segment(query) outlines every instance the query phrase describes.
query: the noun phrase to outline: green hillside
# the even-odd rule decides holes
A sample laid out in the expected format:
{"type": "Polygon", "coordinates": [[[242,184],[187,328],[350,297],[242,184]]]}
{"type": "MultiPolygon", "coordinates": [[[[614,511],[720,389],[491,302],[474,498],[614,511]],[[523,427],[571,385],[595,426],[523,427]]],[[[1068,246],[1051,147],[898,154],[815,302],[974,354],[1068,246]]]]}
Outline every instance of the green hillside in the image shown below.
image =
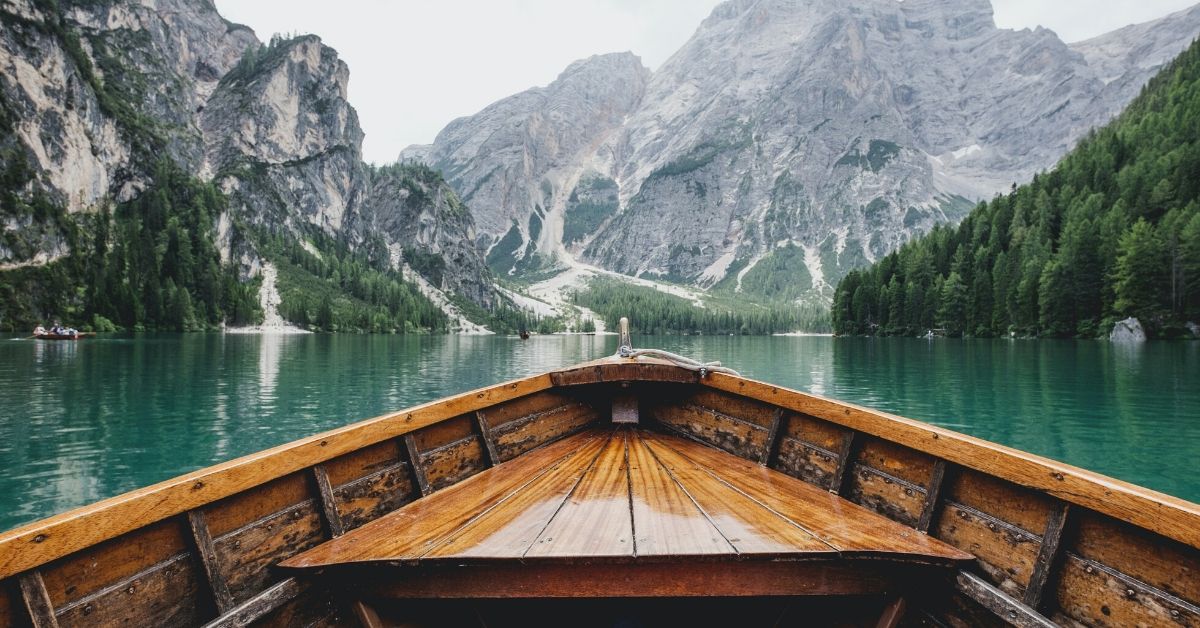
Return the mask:
{"type": "Polygon", "coordinates": [[[979,206],[956,227],[940,227],[866,269],[850,273],[836,288],[832,322],[838,334],[921,335],[929,329],[942,328],[950,335],[992,336],[1013,334],[1058,337],[1093,337],[1107,332],[1114,320],[1136,315],[1155,336],[1177,335],[1188,321],[1200,322],[1200,42],[1195,43],[1150,81],[1136,100],[1113,122],[1088,136],[1048,174],[979,206]]]}

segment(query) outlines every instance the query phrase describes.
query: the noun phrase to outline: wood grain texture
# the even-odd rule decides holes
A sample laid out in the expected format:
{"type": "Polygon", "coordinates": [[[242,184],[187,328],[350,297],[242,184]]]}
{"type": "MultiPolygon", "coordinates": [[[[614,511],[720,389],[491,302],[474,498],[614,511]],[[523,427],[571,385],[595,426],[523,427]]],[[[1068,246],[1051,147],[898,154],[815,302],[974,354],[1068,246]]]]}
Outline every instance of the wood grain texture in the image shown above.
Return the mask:
{"type": "Polygon", "coordinates": [[[423,561],[448,560],[452,562],[482,558],[497,559],[509,559],[523,557],[594,463],[608,440],[599,438],[586,438],[581,440],[580,445],[542,474],[523,486],[508,498],[470,521],[444,538],[420,557],[423,561]]]}
{"type": "Polygon", "coordinates": [[[493,404],[548,389],[552,385],[550,376],[546,374],[491,386],[371,419],[236,459],[58,515],[0,534],[0,578],[7,577],[133,530],[207,504],[330,459],[446,419],[487,407],[493,404]]]}
{"type": "Polygon", "coordinates": [[[933,467],[930,479],[926,489],[925,497],[921,512],[916,528],[922,532],[928,532],[940,507],[941,494],[948,468],[947,463],[943,460],[938,460],[933,467]]]}
{"type": "Polygon", "coordinates": [[[1057,628],[1056,624],[976,575],[963,571],[957,575],[957,589],[965,595],[993,613],[1010,625],[1020,628],[1057,628]]]}
{"type": "Polygon", "coordinates": [[[1043,534],[1038,556],[1028,585],[1023,600],[1025,604],[1034,609],[1040,609],[1044,592],[1052,572],[1056,568],[1062,543],[1061,543],[1071,509],[1069,504],[1064,503],[1059,505],[1049,519],[1046,529],[1043,534]]]}
{"type": "Polygon", "coordinates": [[[326,537],[319,506],[311,499],[214,540],[220,572],[226,580],[235,602],[240,603],[250,598],[280,579],[271,567],[280,561],[325,541],[326,537]]]}
{"type": "Polygon", "coordinates": [[[19,585],[25,609],[35,628],[58,628],[58,623],[55,614],[53,605],[40,572],[34,571],[20,577],[19,585]]]}
{"type": "Polygon", "coordinates": [[[1061,612],[1073,620],[1091,626],[1200,626],[1200,608],[1112,569],[1067,552],[1060,572],[1056,601],[1061,612]]]}
{"type": "Polygon", "coordinates": [[[494,466],[498,464],[502,461],[497,450],[495,440],[491,431],[491,427],[483,410],[474,412],[474,419],[484,445],[487,455],[487,459],[489,466],[494,466]]]}
{"type": "Polygon", "coordinates": [[[58,610],[59,623],[64,626],[110,627],[137,625],[158,626],[198,625],[205,615],[211,613],[199,576],[202,571],[191,555],[182,554],[137,574],[133,577],[108,587],[58,610]]]}
{"type": "Polygon", "coordinates": [[[136,574],[190,550],[189,534],[183,521],[178,517],[145,527],[44,566],[40,570],[52,603],[57,608],[92,594],[105,587],[126,580],[136,574]]]}
{"type": "Polygon", "coordinates": [[[406,453],[406,459],[413,476],[413,480],[419,491],[422,496],[427,496],[433,491],[422,458],[421,453],[416,442],[414,435],[410,433],[403,436],[403,442],[406,453]]]}
{"type": "Polygon", "coordinates": [[[628,442],[628,463],[630,479],[630,495],[636,542],[636,555],[641,556],[687,556],[730,553],[732,546],[667,469],[661,465],[647,445],[641,433],[631,432],[628,442]]]}
{"type": "Polygon", "coordinates": [[[1034,568],[1040,548],[1040,540],[1037,536],[971,508],[952,502],[946,502],[942,516],[933,531],[933,536],[974,555],[978,567],[990,582],[1017,599],[1022,598],[1034,568]]]}
{"type": "Polygon", "coordinates": [[[969,555],[901,524],[889,521],[866,509],[797,479],[762,467],[750,461],[724,454],[714,449],[695,445],[674,436],[652,434],[647,437],[652,446],[658,443],[682,453],[690,460],[703,467],[710,477],[731,486],[756,502],[791,521],[797,526],[814,533],[821,540],[848,556],[870,556],[920,559],[949,564],[972,559],[969,555]]]}
{"type": "Polygon", "coordinates": [[[627,430],[620,430],[613,433],[596,459],[524,556],[529,558],[550,557],[609,557],[634,555],[633,523],[629,497],[629,476],[626,446],[627,430]]]}
{"type": "Polygon", "coordinates": [[[207,523],[203,510],[192,510],[187,513],[188,524],[205,576],[208,587],[218,611],[223,613],[235,604],[227,582],[221,571],[213,541],[207,523]]]}
{"type": "Polygon", "coordinates": [[[370,578],[359,585],[374,598],[546,598],[713,597],[845,595],[877,595],[902,591],[915,582],[928,581],[929,571],[910,565],[901,567],[873,561],[852,562],[818,561],[783,561],[699,562],[682,569],[674,563],[606,564],[602,563],[586,565],[547,563],[531,565],[493,564],[465,568],[433,565],[370,574],[370,578]]]}
{"type": "Polygon", "coordinates": [[[744,556],[762,555],[775,556],[794,554],[836,556],[837,550],[811,532],[789,520],[765,509],[762,505],[733,486],[716,480],[707,468],[679,451],[688,447],[681,442],[675,441],[673,446],[652,436],[646,436],[643,440],[659,463],[683,488],[717,529],[736,554],[744,556]]]}
{"type": "Polygon", "coordinates": [[[714,373],[700,381],[701,385],[754,398],[842,425],[1009,481],[1047,493],[1065,501],[1101,512],[1195,547],[1200,547],[1200,505],[1031,454],[913,420],[748,379],[718,373],[714,373]]]}
{"type": "Polygon", "coordinates": [[[549,471],[593,437],[588,433],[540,448],[492,470],[472,477],[437,494],[435,498],[423,498],[352,531],[336,542],[326,543],[282,563],[285,568],[310,568],[340,563],[375,560],[381,558],[400,561],[417,559],[443,539],[514,494],[518,489],[549,471]],[[406,530],[405,535],[396,535],[396,529],[406,530]]]}
{"type": "Polygon", "coordinates": [[[366,523],[395,510],[419,497],[408,463],[402,463],[386,468],[373,474],[335,488],[334,495],[339,515],[346,530],[354,529],[366,523]]]}
{"type": "Polygon", "coordinates": [[[310,587],[295,578],[287,578],[262,591],[252,598],[232,608],[215,619],[205,624],[204,628],[240,628],[250,625],[254,622],[308,591],[310,587]]]}

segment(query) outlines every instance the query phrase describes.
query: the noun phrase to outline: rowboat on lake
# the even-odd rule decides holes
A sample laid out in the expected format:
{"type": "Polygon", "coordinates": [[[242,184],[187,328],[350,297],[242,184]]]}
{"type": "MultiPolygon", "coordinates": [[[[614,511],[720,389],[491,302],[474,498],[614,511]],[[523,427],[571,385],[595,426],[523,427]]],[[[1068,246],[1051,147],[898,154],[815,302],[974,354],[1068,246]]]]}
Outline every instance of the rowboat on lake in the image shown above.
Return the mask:
{"type": "Polygon", "coordinates": [[[95,334],[91,332],[75,332],[73,333],[65,334],[48,333],[36,334],[31,338],[38,340],[63,341],[78,340],[88,337],[94,336],[95,334]]]}
{"type": "Polygon", "coordinates": [[[651,357],[625,348],[618,356],[479,389],[344,427],[199,471],[0,534],[0,625],[414,626],[645,625],[835,625],[1200,626],[1200,506],[1074,467],[923,423],[741,377],[714,366],[651,357]]]}

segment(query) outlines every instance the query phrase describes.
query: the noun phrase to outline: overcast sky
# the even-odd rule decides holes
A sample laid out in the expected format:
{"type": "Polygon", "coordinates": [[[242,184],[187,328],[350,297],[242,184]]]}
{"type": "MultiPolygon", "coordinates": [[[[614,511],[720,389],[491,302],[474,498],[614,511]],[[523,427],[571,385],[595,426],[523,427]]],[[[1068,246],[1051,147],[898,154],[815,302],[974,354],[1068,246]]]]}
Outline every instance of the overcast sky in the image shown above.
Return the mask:
{"type": "MultiPolygon", "coordinates": [[[[315,33],[338,52],[351,68],[350,102],[357,110],[366,135],[364,150],[366,160],[381,163],[395,160],[400,150],[411,143],[430,143],[438,131],[456,117],[472,114],[498,99],[553,80],[571,61],[599,53],[632,50],[653,70],[683,44],[719,0],[338,0],[215,0],[220,13],[229,20],[251,26],[263,41],[276,32],[315,33]]],[[[1130,24],[1147,21],[1195,4],[1195,0],[993,0],[997,25],[1005,28],[1048,27],[1071,43],[1130,24]]]]}

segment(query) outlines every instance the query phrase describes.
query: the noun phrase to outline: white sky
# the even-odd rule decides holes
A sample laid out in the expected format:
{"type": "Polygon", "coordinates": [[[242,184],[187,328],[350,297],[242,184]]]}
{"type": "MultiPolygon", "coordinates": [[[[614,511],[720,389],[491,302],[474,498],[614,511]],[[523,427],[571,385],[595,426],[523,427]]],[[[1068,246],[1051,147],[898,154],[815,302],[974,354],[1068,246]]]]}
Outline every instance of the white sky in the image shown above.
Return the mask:
{"type": "MultiPolygon", "coordinates": [[[[338,52],[351,68],[350,101],[358,111],[366,136],[364,151],[367,161],[391,163],[408,144],[427,143],[452,119],[477,112],[490,103],[533,86],[549,84],[571,61],[599,53],[632,50],[653,70],[686,41],[719,0],[322,0],[215,0],[224,18],[251,26],[263,41],[276,32],[315,33],[338,52]]],[[[1068,42],[1081,40],[1130,24],[1151,20],[1195,4],[1195,0],[993,0],[997,25],[1008,29],[1041,26],[1053,29],[1068,42]]]]}

